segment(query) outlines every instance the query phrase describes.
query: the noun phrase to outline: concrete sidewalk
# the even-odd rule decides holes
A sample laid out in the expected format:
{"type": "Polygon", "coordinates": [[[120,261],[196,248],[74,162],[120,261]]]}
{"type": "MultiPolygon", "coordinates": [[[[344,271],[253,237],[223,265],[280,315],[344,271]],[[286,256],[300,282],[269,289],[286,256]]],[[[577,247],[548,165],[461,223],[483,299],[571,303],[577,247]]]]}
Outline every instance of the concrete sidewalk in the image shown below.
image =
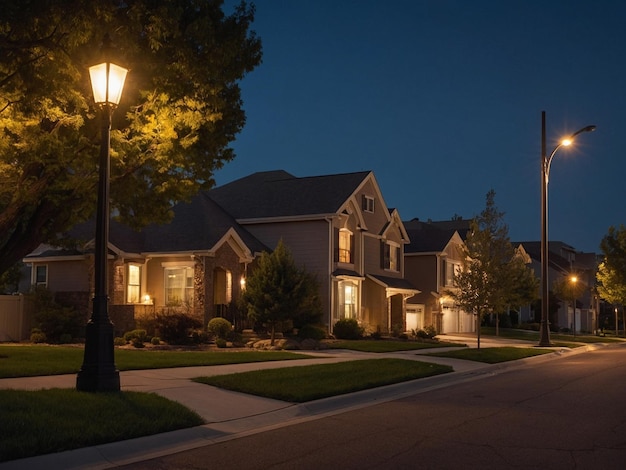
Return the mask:
{"type": "MultiPolygon", "coordinates": [[[[575,350],[555,348],[555,353],[502,364],[491,365],[469,361],[423,355],[434,350],[407,351],[384,354],[364,353],[346,350],[304,351],[311,355],[310,359],[245,364],[130,371],[120,372],[121,390],[155,393],[182,404],[199,414],[207,422],[203,426],[54,454],[7,462],[0,465],[0,470],[43,468],[47,470],[64,469],[105,469],[212,444],[218,442],[376,404],[478,378],[533,361],[554,359],[565,353],[570,354],[588,350],[584,347],[575,350]],[[300,404],[280,401],[229,391],[190,381],[194,377],[226,374],[254,370],[358,360],[358,359],[392,357],[449,365],[455,370],[451,373],[300,404]]],[[[45,388],[75,388],[76,374],[66,375],[8,379],[0,379],[0,389],[14,389],[33,390],[45,388]]],[[[481,347],[504,346],[534,346],[532,342],[490,338],[481,340],[481,347]]],[[[475,347],[476,339],[471,337],[441,335],[439,339],[475,347]]],[[[446,349],[438,348],[433,351],[442,351],[446,349]]]]}

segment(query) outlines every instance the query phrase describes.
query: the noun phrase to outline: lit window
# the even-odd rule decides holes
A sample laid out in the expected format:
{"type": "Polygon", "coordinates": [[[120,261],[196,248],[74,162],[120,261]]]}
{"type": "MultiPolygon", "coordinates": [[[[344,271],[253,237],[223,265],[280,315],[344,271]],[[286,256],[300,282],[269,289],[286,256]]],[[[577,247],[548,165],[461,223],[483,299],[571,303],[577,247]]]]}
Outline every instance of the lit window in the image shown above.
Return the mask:
{"type": "Polygon", "coordinates": [[[445,286],[449,287],[454,286],[454,276],[458,275],[460,268],[460,264],[449,261],[445,261],[445,286]]]}
{"type": "Polygon", "coordinates": [[[339,248],[339,257],[338,261],[342,263],[352,263],[352,234],[347,230],[343,229],[339,231],[339,238],[338,242],[339,248]]]}
{"type": "Polygon", "coordinates": [[[354,283],[350,281],[343,281],[338,284],[339,304],[339,319],[350,318],[356,318],[357,294],[358,290],[358,286],[354,283]]]}
{"type": "Polygon", "coordinates": [[[137,265],[132,265],[128,265],[127,295],[127,303],[140,303],[140,299],[141,267],[137,265]]]}
{"type": "Polygon", "coordinates": [[[171,305],[175,306],[184,304],[185,303],[191,303],[193,300],[193,268],[189,267],[174,267],[170,268],[165,268],[165,301],[166,305],[171,305]]]}

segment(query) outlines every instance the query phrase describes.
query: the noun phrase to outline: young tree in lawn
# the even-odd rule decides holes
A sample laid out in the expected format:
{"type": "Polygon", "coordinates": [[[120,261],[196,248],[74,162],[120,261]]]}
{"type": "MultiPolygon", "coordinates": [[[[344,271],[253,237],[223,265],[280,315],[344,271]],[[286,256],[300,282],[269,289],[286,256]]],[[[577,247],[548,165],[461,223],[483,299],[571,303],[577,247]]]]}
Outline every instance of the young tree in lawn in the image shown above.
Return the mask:
{"type": "Polygon", "coordinates": [[[530,292],[537,287],[530,271],[512,245],[508,235],[508,227],[503,221],[504,213],[499,211],[495,204],[495,192],[491,189],[486,196],[486,206],[479,216],[472,220],[464,248],[464,257],[461,269],[454,277],[455,290],[447,292],[462,310],[473,313],[476,317],[477,345],[480,349],[480,328],[483,318],[488,314],[505,312],[508,306],[519,306],[529,302],[530,292]]]}
{"type": "Polygon", "coordinates": [[[97,0],[3,0],[0,27],[0,274],[42,243],[58,243],[57,235],[94,216],[96,205],[100,127],[87,69],[101,60],[100,46],[106,33],[110,33],[117,54],[113,62],[130,69],[119,108],[115,113],[111,137],[111,210],[121,221],[134,227],[170,220],[172,206],[214,185],[213,173],[236,156],[229,146],[246,121],[238,82],[261,62],[261,42],[250,29],[255,9],[243,1],[226,15],[222,1],[188,0],[97,0]]]}
{"type": "Polygon", "coordinates": [[[246,280],[246,286],[242,299],[248,310],[248,317],[255,322],[261,323],[269,328],[271,336],[271,345],[274,345],[276,329],[285,322],[292,321],[295,327],[318,322],[321,317],[322,312],[317,283],[313,276],[297,266],[291,253],[281,240],[272,253],[262,253],[257,266],[246,280]]]}
{"type": "MultiPolygon", "coordinates": [[[[611,226],[601,242],[601,247],[604,257],[603,261],[599,266],[596,275],[598,295],[604,300],[615,305],[626,305],[626,227],[620,224],[619,229],[611,226]]],[[[626,318],[626,311],[624,315],[626,318]]]]}

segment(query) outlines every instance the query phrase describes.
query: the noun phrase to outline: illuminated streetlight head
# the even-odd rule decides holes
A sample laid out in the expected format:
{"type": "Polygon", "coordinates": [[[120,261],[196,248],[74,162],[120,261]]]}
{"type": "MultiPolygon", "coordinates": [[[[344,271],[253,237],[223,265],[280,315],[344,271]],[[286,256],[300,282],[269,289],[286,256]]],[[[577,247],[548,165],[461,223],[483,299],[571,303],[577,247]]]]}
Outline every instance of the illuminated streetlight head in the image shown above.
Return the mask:
{"type": "Polygon", "coordinates": [[[102,52],[104,61],[100,64],[89,67],[89,71],[92,87],[95,102],[100,105],[108,105],[117,106],[120,101],[123,88],[128,69],[119,66],[110,62],[110,58],[112,49],[110,38],[107,33],[104,38],[102,48],[102,52]]]}
{"type": "Polygon", "coordinates": [[[561,143],[562,146],[568,146],[572,144],[573,143],[573,139],[569,138],[566,138],[562,140],[561,143]]]}
{"type": "Polygon", "coordinates": [[[578,279],[577,280],[577,276],[574,275],[570,277],[570,281],[573,283],[576,283],[578,279]]]}

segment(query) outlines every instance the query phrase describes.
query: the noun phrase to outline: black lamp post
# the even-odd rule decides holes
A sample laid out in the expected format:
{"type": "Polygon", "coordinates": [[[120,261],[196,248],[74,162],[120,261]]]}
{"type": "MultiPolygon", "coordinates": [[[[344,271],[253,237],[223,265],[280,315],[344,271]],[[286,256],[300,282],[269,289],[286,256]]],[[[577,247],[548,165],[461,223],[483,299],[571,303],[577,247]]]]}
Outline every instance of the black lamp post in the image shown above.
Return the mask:
{"type": "Polygon", "coordinates": [[[89,68],[90,77],[95,101],[100,109],[101,119],[101,145],[99,159],[99,176],[95,244],[95,292],[93,300],[92,315],[86,327],[86,338],[83,364],[77,376],[76,389],[82,391],[97,392],[120,391],[120,377],[114,361],[114,330],[108,314],[108,282],[107,269],[109,226],[110,133],[112,113],[120,100],[125,78],[128,70],[109,62],[110,40],[106,35],[103,44],[104,62],[89,68]]]}
{"type": "Polygon", "coordinates": [[[567,138],[562,139],[548,157],[546,153],[546,134],[545,111],[542,111],[541,148],[541,206],[541,283],[542,287],[541,306],[541,314],[540,337],[539,346],[544,347],[550,346],[549,325],[548,270],[548,212],[548,187],[550,167],[553,158],[558,150],[562,147],[571,145],[577,135],[583,132],[588,132],[595,131],[596,127],[593,125],[587,126],[577,131],[567,138]]]}

